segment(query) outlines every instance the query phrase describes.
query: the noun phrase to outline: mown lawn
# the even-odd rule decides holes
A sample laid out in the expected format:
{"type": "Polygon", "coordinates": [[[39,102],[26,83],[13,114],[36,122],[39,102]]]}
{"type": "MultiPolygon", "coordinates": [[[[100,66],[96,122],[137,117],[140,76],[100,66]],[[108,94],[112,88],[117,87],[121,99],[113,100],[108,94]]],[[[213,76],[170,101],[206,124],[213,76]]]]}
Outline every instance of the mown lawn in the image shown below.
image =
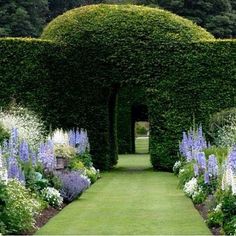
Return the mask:
{"type": "Polygon", "coordinates": [[[149,138],[147,137],[137,137],[135,140],[135,150],[137,154],[147,154],[149,151],[149,138]]]}
{"type": "Polygon", "coordinates": [[[177,179],[173,174],[164,172],[153,172],[149,163],[149,155],[120,155],[119,166],[110,172],[103,173],[102,178],[93,186],[78,200],[68,206],[45,226],[38,231],[38,235],[62,234],[99,235],[156,235],[163,234],[186,235],[206,235],[210,233],[203,220],[194,207],[191,201],[185,196],[181,190],[177,189],[177,179]]]}

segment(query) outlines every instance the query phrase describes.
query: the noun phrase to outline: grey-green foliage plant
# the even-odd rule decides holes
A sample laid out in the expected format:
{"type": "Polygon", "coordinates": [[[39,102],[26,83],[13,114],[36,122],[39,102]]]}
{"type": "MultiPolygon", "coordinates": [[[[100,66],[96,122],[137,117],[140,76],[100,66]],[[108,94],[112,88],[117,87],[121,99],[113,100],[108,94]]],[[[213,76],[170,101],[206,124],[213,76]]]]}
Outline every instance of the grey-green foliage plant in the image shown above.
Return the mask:
{"type": "Polygon", "coordinates": [[[234,145],[236,142],[236,108],[229,108],[231,109],[226,109],[216,113],[211,116],[210,122],[209,133],[211,137],[212,137],[215,144],[219,146],[228,147],[234,145]]]}

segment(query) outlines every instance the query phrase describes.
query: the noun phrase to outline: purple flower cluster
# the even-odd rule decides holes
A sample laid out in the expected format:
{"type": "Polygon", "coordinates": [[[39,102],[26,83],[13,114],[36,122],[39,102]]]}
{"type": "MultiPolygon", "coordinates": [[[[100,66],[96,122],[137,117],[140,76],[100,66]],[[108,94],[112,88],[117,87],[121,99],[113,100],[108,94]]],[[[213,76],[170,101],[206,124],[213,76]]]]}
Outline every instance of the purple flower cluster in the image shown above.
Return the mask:
{"type": "Polygon", "coordinates": [[[217,177],[218,173],[218,164],[216,156],[212,154],[212,155],[209,156],[208,161],[208,172],[211,178],[212,177],[217,177]]]}
{"type": "Polygon", "coordinates": [[[18,136],[18,132],[16,128],[13,128],[11,132],[10,138],[8,142],[6,141],[4,142],[3,147],[3,153],[8,156],[7,161],[7,168],[8,178],[11,179],[16,179],[23,183],[24,185],[25,181],[25,176],[20,164],[17,158],[21,152],[18,144],[19,142],[18,136]]]}
{"type": "Polygon", "coordinates": [[[233,146],[228,156],[228,164],[231,169],[235,174],[236,172],[236,145],[234,146],[233,146]]]}
{"type": "Polygon", "coordinates": [[[207,184],[209,184],[211,180],[212,179],[217,178],[218,174],[218,165],[217,158],[213,154],[209,156],[208,161],[206,159],[205,153],[203,152],[199,152],[197,155],[197,160],[195,165],[194,163],[194,172],[195,176],[198,176],[202,174],[204,175],[204,182],[207,184]]]}
{"type": "Polygon", "coordinates": [[[203,152],[199,152],[198,151],[196,160],[198,165],[201,170],[206,170],[207,166],[205,153],[203,152]]]}
{"type": "Polygon", "coordinates": [[[78,154],[82,154],[89,150],[90,148],[89,141],[87,133],[87,131],[82,129],[83,130],[76,129],[74,130],[70,130],[69,133],[69,145],[75,148],[76,148],[78,154]]]}
{"type": "Polygon", "coordinates": [[[47,171],[53,171],[56,167],[56,159],[54,153],[54,145],[52,141],[50,140],[49,140],[45,143],[41,143],[41,144],[38,151],[38,160],[43,166],[47,171]]]}
{"type": "Polygon", "coordinates": [[[19,180],[22,184],[25,184],[25,177],[24,172],[21,167],[21,166],[17,160],[16,157],[12,156],[10,156],[7,160],[7,164],[8,170],[7,170],[8,175],[8,179],[15,179],[19,180]]]}
{"type": "Polygon", "coordinates": [[[60,178],[62,185],[60,192],[65,201],[70,202],[77,198],[88,188],[89,188],[90,183],[89,182],[86,178],[83,178],[83,177],[79,171],[72,171],[70,172],[58,173],[58,177],[60,178]]]}
{"type": "Polygon", "coordinates": [[[5,140],[3,143],[2,149],[2,153],[5,157],[6,155],[8,178],[11,179],[16,179],[23,183],[25,183],[25,177],[23,169],[23,164],[26,163],[30,163],[34,166],[37,162],[37,154],[30,150],[30,148],[28,144],[25,140],[21,141],[18,137],[18,132],[17,128],[13,128],[11,132],[9,140],[5,140]]]}
{"type": "Polygon", "coordinates": [[[206,140],[203,134],[202,127],[203,126],[200,126],[196,128],[198,129],[189,129],[191,130],[187,132],[183,132],[183,138],[179,146],[179,148],[181,155],[185,157],[188,162],[193,160],[197,158],[197,153],[202,151],[206,148],[208,147],[206,140]]]}

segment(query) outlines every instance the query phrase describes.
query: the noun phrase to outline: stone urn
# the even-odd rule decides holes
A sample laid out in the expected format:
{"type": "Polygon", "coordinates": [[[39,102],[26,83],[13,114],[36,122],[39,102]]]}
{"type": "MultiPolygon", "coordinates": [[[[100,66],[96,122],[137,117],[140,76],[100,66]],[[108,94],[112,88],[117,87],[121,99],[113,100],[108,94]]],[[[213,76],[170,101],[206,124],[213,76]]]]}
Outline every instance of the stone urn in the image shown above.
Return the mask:
{"type": "Polygon", "coordinates": [[[62,156],[56,156],[56,168],[57,170],[61,170],[65,169],[68,165],[68,163],[67,159],[66,159],[62,156]]]}

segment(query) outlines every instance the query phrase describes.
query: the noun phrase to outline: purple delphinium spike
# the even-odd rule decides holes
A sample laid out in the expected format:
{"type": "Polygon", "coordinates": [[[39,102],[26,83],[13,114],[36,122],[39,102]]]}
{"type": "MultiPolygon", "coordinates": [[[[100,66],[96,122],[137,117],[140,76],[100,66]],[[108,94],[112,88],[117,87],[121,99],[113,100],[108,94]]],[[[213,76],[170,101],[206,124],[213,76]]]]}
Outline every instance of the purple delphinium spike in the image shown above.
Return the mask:
{"type": "Polygon", "coordinates": [[[30,151],[31,160],[32,166],[35,166],[37,163],[37,155],[34,151],[30,151]]]}
{"type": "Polygon", "coordinates": [[[206,160],[205,153],[203,152],[199,152],[197,155],[197,163],[198,163],[200,168],[205,170],[206,168],[206,160]]]}
{"type": "Polygon", "coordinates": [[[29,160],[29,150],[28,143],[25,141],[23,141],[22,143],[21,141],[20,148],[19,152],[20,160],[24,162],[28,162],[29,160]]]}
{"type": "Polygon", "coordinates": [[[54,146],[51,140],[49,140],[45,143],[40,145],[39,151],[38,154],[38,158],[39,162],[43,165],[45,169],[49,171],[53,171],[55,169],[56,165],[56,159],[54,153],[54,146]]]}
{"type": "Polygon", "coordinates": [[[79,129],[76,129],[75,134],[75,143],[76,145],[80,144],[80,133],[79,129]]]}
{"type": "Polygon", "coordinates": [[[185,132],[183,132],[183,138],[179,146],[179,150],[182,156],[183,156],[186,158],[187,162],[192,161],[193,159],[197,160],[197,153],[203,151],[203,149],[207,148],[207,143],[204,137],[202,129],[202,128],[201,124],[196,130],[191,128],[187,133],[185,132]],[[191,156],[190,154],[191,152],[191,156]]]}
{"type": "Polygon", "coordinates": [[[209,184],[210,180],[209,177],[209,173],[206,171],[205,170],[204,177],[204,182],[205,184],[209,184]]]}
{"type": "Polygon", "coordinates": [[[230,167],[235,174],[236,170],[236,146],[234,146],[230,152],[228,156],[228,163],[230,167]]]}
{"type": "Polygon", "coordinates": [[[75,147],[76,143],[76,134],[74,130],[70,130],[68,135],[69,137],[69,144],[70,146],[75,147]]]}
{"type": "Polygon", "coordinates": [[[12,179],[16,178],[14,179],[19,179],[20,173],[19,166],[17,160],[14,156],[10,156],[7,160],[8,174],[8,178],[12,179]]]}
{"type": "Polygon", "coordinates": [[[197,164],[195,164],[194,167],[194,172],[195,176],[198,176],[199,174],[199,168],[197,164]]]}
{"type": "Polygon", "coordinates": [[[213,154],[209,156],[208,161],[208,171],[210,176],[213,177],[217,177],[218,173],[218,168],[217,157],[216,159],[215,154],[214,156],[213,154]]]}

